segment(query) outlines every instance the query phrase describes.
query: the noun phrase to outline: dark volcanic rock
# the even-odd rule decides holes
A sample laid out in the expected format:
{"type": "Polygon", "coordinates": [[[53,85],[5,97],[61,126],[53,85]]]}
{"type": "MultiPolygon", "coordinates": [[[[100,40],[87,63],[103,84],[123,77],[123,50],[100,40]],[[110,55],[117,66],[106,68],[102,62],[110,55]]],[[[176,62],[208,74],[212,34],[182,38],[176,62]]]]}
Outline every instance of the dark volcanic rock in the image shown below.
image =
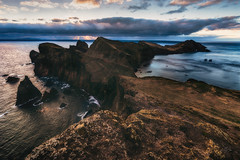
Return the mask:
{"type": "Polygon", "coordinates": [[[16,76],[9,76],[6,80],[7,83],[11,83],[12,84],[16,83],[21,79],[16,76]]]}
{"type": "Polygon", "coordinates": [[[170,51],[168,52],[172,53],[170,52],[178,54],[179,53],[184,53],[199,52],[210,52],[206,47],[199,43],[192,40],[187,40],[187,41],[179,43],[175,45],[170,46],[166,46],[166,48],[170,51]]]}
{"type": "Polygon", "coordinates": [[[77,50],[83,53],[87,52],[88,48],[88,44],[86,42],[78,40],[76,46],[70,45],[70,50],[77,50]]]}
{"type": "MultiPolygon", "coordinates": [[[[163,47],[156,44],[146,42],[132,43],[126,43],[108,40],[100,37],[93,43],[88,51],[84,54],[67,50],[63,48],[56,49],[53,45],[49,45],[53,48],[43,52],[40,49],[40,54],[36,61],[35,69],[37,75],[55,75],[77,86],[85,89],[100,100],[102,111],[93,114],[87,118],[71,126],[62,133],[54,137],[33,150],[25,159],[236,159],[240,159],[240,108],[240,92],[222,89],[191,79],[184,83],[157,77],[135,78],[134,71],[143,61],[151,59],[154,55],[151,53],[166,54],[172,54],[189,52],[204,51],[204,47],[192,41],[188,41],[172,46],[163,47]],[[71,66],[70,59],[75,64],[80,66],[71,66]],[[59,56],[60,52],[64,57],[59,56]]],[[[91,102],[94,104],[95,100],[92,98],[91,102]]],[[[50,47],[45,43],[46,47],[50,47]]]]}
{"type": "Polygon", "coordinates": [[[9,74],[6,74],[2,75],[2,77],[7,77],[8,75],[9,74]]]}
{"type": "Polygon", "coordinates": [[[29,79],[26,75],[24,80],[20,82],[20,84],[18,88],[17,94],[17,98],[16,105],[19,106],[26,106],[30,105],[29,106],[41,99],[42,94],[41,93],[32,83],[29,79]]]}
{"type": "Polygon", "coordinates": [[[30,56],[32,63],[36,63],[35,62],[39,55],[39,53],[33,50],[30,52],[30,56]]]}
{"type": "Polygon", "coordinates": [[[50,101],[57,98],[59,96],[58,92],[55,88],[51,88],[50,92],[45,91],[43,95],[42,100],[43,102],[50,101]]]}
{"type": "Polygon", "coordinates": [[[67,104],[63,103],[60,105],[60,108],[63,108],[67,106],[67,104]]]}
{"type": "Polygon", "coordinates": [[[88,49],[88,44],[85,42],[78,40],[77,43],[76,47],[78,47],[76,48],[83,52],[85,53],[88,49]]]}
{"type": "MultiPolygon", "coordinates": [[[[34,70],[37,76],[55,76],[69,83],[75,87],[83,88],[92,95],[96,96],[104,105],[111,106],[114,100],[112,95],[116,95],[116,80],[119,75],[122,75],[132,77],[136,77],[134,71],[144,62],[151,60],[155,54],[173,54],[187,52],[206,51],[205,47],[200,44],[193,41],[188,41],[172,46],[163,47],[157,44],[146,42],[132,43],[134,42],[123,42],[110,40],[100,37],[95,40],[84,55],[81,51],[73,49],[66,49],[57,45],[49,43],[44,43],[39,45],[39,50],[40,52],[36,59],[33,58],[35,63],[35,68],[34,70]]],[[[77,46],[87,46],[83,42],[79,41],[77,46]]]]}

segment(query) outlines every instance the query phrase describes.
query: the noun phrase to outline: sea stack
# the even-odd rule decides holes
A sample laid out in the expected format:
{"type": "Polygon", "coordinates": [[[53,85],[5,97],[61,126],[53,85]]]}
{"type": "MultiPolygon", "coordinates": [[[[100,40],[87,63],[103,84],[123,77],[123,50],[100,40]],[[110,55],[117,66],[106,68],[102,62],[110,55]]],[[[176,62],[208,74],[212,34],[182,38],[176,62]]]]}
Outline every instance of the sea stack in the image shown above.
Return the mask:
{"type": "Polygon", "coordinates": [[[20,107],[25,106],[29,106],[40,100],[42,95],[40,91],[34,86],[28,77],[28,75],[27,77],[26,75],[24,80],[20,82],[20,84],[18,88],[17,97],[16,105],[20,107]]]}

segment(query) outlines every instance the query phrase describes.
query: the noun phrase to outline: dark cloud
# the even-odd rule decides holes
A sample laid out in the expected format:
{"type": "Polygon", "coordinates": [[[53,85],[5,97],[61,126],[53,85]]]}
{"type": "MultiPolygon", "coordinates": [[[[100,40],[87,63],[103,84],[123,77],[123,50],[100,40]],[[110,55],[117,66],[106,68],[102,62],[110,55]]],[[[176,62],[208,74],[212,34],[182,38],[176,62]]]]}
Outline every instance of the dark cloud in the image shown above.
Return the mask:
{"type": "Polygon", "coordinates": [[[133,12],[135,12],[139,10],[144,10],[149,9],[147,8],[151,6],[151,3],[148,2],[144,0],[140,5],[132,5],[128,7],[129,10],[133,12]]]}
{"type": "Polygon", "coordinates": [[[169,5],[174,6],[186,6],[195,5],[199,6],[196,8],[200,9],[215,5],[222,3],[224,3],[224,2],[229,5],[229,4],[233,5],[231,4],[237,4],[240,2],[237,0],[171,0],[169,4],[169,5]]]}
{"type": "Polygon", "coordinates": [[[225,29],[231,29],[240,28],[240,23],[236,21],[240,17],[235,16],[231,17],[225,17],[213,19],[183,19],[171,21],[164,21],[154,20],[140,19],[117,17],[92,20],[82,21],[79,24],[67,23],[30,24],[8,23],[0,23],[0,39],[2,35],[14,35],[23,36],[29,34],[35,37],[47,35],[50,36],[83,36],[87,35],[94,36],[110,36],[114,37],[135,36],[142,37],[153,36],[151,37],[166,36],[189,35],[192,33],[194,33],[206,28],[210,30],[225,29]]]}
{"type": "Polygon", "coordinates": [[[163,14],[168,14],[181,13],[186,11],[188,9],[184,6],[183,6],[178,9],[169,11],[163,14]]]}
{"type": "Polygon", "coordinates": [[[78,20],[80,18],[76,17],[69,17],[69,19],[78,20]]]}
{"type": "Polygon", "coordinates": [[[38,18],[38,21],[44,21],[44,19],[42,18],[38,18]]]}
{"type": "Polygon", "coordinates": [[[5,18],[0,18],[0,21],[5,22],[7,22],[9,20],[5,18]]]}
{"type": "Polygon", "coordinates": [[[65,19],[54,18],[53,20],[52,18],[52,22],[57,23],[65,22],[69,20],[65,19]]]}

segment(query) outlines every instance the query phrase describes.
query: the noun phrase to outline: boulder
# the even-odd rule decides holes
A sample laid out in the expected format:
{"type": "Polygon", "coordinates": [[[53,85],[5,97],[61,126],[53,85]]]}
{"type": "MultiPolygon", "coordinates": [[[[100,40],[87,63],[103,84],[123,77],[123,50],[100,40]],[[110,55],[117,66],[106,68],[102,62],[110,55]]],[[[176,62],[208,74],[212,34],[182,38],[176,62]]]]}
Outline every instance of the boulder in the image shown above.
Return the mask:
{"type": "Polygon", "coordinates": [[[45,91],[42,97],[42,101],[44,102],[49,101],[56,99],[59,95],[57,90],[55,88],[51,88],[50,92],[45,91]]]}
{"type": "Polygon", "coordinates": [[[2,77],[7,77],[9,75],[7,74],[3,74],[2,77]]]}
{"type": "Polygon", "coordinates": [[[61,103],[60,107],[61,109],[66,107],[68,105],[64,103],[61,103]]]}
{"type": "Polygon", "coordinates": [[[17,94],[17,98],[16,105],[20,107],[20,106],[22,107],[26,106],[30,106],[41,99],[42,94],[41,93],[32,83],[28,77],[29,76],[25,76],[25,78],[24,80],[20,82],[20,84],[18,88],[17,94]]]}
{"type": "Polygon", "coordinates": [[[9,76],[6,80],[6,82],[12,84],[16,83],[21,79],[16,76],[9,76]]]}

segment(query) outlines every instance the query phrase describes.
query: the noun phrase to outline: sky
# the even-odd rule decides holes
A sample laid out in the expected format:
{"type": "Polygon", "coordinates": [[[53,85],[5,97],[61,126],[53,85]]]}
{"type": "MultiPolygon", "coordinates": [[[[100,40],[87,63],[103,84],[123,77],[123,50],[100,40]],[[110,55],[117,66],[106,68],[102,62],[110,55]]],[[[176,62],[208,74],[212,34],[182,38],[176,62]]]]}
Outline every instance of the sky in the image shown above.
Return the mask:
{"type": "Polygon", "coordinates": [[[101,36],[112,39],[133,40],[181,40],[192,39],[200,41],[240,41],[240,0],[0,0],[0,40],[23,39],[47,39],[51,40],[80,39],[91,40],[101,36]]]}

